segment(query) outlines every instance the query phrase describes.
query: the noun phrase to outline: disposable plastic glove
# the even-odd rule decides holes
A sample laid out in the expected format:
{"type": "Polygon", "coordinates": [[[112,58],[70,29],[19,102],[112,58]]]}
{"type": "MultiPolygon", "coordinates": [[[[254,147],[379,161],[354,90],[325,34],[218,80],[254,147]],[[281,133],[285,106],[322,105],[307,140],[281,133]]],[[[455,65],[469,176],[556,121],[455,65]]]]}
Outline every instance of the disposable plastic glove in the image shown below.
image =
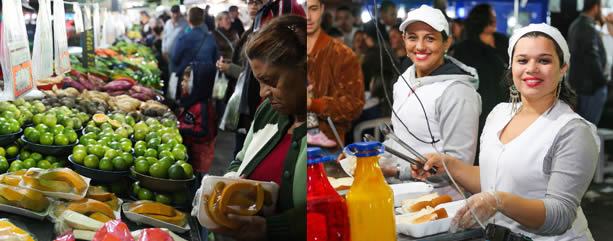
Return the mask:
{"type": "Polygon", "coordinates": [[[459,210],[457,212],[451,223],[450,232],[455,233],[455,232],[470,228],[474,226],[479,222],[474,218],[478,218],[482,223],[484,223],[497,213],[500,207],[500,202],[496,193],[497,192],[482,192],[477,194],[476,194],[467,199],[466,204],[459,210]],[[470,211],[471,208],[473,212],[470,211]]]}

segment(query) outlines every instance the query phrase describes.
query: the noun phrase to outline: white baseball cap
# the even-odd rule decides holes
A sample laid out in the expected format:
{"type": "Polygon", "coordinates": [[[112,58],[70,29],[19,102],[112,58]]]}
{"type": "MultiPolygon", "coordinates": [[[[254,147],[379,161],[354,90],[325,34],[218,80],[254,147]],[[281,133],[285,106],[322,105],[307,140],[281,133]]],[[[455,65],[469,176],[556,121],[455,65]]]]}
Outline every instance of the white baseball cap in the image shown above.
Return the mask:
{"type": "Polygon", "coordinates": [[[531,24],[525,27],[519,29],[515,31],[509,40],[508,52],[509,58],[509,64],[508,68],[511,68],[512,62],[512,54],[515,46],[519,39],[528,33],[533,32],[540,32],[551,37],[557,44],[561,49],[563,53],[563,58],[564,64],[570,64],[570,51],[568,45],[566,41],[558,29],[549,25],[544,23],[538,24],[531,24]]]}
{"type": "Polygon", "coordinates": [[[427,24],[436,30],[440,32],[445,32],[449,37],[449,25],[446,19],[441,10],[433,8],[427,5],[421,5],[420,7],[407,13],[407,16],[398,29],[402,32],[404,32],[407,26],[415,22],[423,22],[427,24]]]}

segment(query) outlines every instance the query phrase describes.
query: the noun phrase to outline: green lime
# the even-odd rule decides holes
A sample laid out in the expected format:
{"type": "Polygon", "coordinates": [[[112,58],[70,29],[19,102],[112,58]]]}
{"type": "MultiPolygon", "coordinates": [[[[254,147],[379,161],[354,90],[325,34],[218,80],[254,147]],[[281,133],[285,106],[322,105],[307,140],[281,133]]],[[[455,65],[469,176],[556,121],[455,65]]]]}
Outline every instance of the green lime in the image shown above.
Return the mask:
{"type": "Polygon", "coordinates": [[[99,165],[99,159],[96,155],[92,154],[88,154],[84,159],[84,162],[85,166],[91,168],[95,168],[97,169],[99,165]]]}
{"type": "Polygon", "coordinates": [[[24,161],[23,162],[23,167],[26,169],[33,168],[31,167],[36,167],[37,163],[37,161],[31,158],[29,158],[24,161]]]}
{"type": "Polygon", "coordinates": [[[146,157],[146,159],[150,166],[151,165],[152,165],[158,162],[158,159],[153,157],[146,157]]]}
{"type": "Polygon", "coordinates": [[[164,150],[159,152],[158,156],[160,159],[165,157],[170,158],[174,161],[174,157],[172,153],[173,152],[171,152],[167,150],[164,150]]]}
{"type": "Polygon", "coordinates": [[[59,168],[64,167],[64,166],[62,162],[56,162],[51,164],[51,168],[59,168]]]}
{"type": "Polygon", "coordinates": [[[38,143],[40,141],[40,137],[41,135],[39,131],[35,129],[31,127],[28,128],[32,128],[27,134],[24,133],[26,139],[31,142],[36,143],[38,143]]]}
{"type": "Polygon", "coordinates": [[[51,163],[57,162],[58,160],[58,158],[54,156],[47,156],[43,159],[46,160],[47,160],[51,163]]]}
{"type": "Polygon", "coordinates": [[[148,174],[150,164],[145,160],[140,160],[136,162],[134,168],[136,172],[146,175],[148,174]]]}
{"type": "Polygon", "coordinates": [[[0,147],[0,156],[5,157],[6,157],[6,150],[2,147],[0,147]]]}
{"type": "Polygon", "coordinates": [[[132,191],[133,195],[137,196],[141,188],[138,181],[136,182],[134,182],[132,186],[132,191]]]}
{"type": "Polygon", "coordinates": [[[78,145],[73,148],[73,151],[80,150],[87,151],[87,150],[86,146],[85,146],[81,144],[78,145]]]}
{"type": "Polygon", "coordinates": [[[149,142],[151,139],[158,138],[158,134],[155,132],[149,132],[146,136],[145,141],[149,142]]]}
{"type": "Polygon", "coordinates": [[[42,154],[34,152],[35,153],[31,153],[30,158],[31,158],[38,162],[38,161],[43,160],[43,158],[42,154]]]}
{"type": "Polygon", "coordinates": [[[0,157],[0,173],[2,173],[6,172],[9,168],[10,166],[8,162],[5,157],[0,157]]]}
{"type": "Polygon", "coordinates": [[[55,125],[53,128],[53,134],[56,135],[63,133],[63,132],[65,128],[64,126],[60,125],[55,125]]]}
{"type": "Polygon", "coordinates": [[[161,203],[168,205],[171,205],[172,203],[172,198],[168,195],[159,193],[155,195],[155,201],[161,203]]]}
{"type": "Polygon", "coordinates": [[[144,156],[146,151],[146,147],[142,146],[137,146],[134,148],[134,152],[135,156],[144,156]]]}
{"type": "Polygon", "coordinates": [[[74,143],[76,142],[78,138],[78,134],[73,130],[67,130],[69,131],[65,131],[65,135],[67,136],[69,143],[74,143]]]}
{"type": "Polygon", "coordinates": [[[193,177],[193,168],[191,164],[187,163],[182,163],[180,164],[183,169],[187,179],[193,177]]]}
{"type": "Polygon", "coordinates": [[[25,169],[25,168],[20,160],[19,162],[17,161],[13,161],[10,165],[8,171],[9,172],[14,172],[20,170],[25,169]]]}
{"type": "Polygon", "coordinates": [[[154,149],[150,148],[145,151],[145,156],[148,157],[157,157],[158,155],[157,156],[157,151],[154,149]]]}
{"type": "Polygon", "coordinates": [[[99,163],[99,168],[100,170],[109,171],[113,171],[113,166],[114,168],[113,161],[110,159],[105,157],[101,159],[99,163]]]}
{"type": "Polygon", "coordinates": [[[110,149],[105,152],[104,157],[105,157],[112,160],[114,158],[120,154],[119,152],[113,149],[110,149]]]}
{"type": "Polygon", "coordinates": [[[120,144],[120,149],[125,152],[131,152],[132,148],[132,143],[128,140],[126,141],[122,141],[120,144]]]}
{"type": "Polygon", "coordinates": [[[32,122],[33,120],[34,125],[38,125],[38,124],[42,123],[42,121],[44,117],[45,116],[41,113],[37,113],[39,114],[35,114],[32,118],[32,122]]]}
{"type": "Polygon", "coordinates": [[[179,148],[175,148],[172,152],[173,156],[175,160],[187,160],[187,158],[186,151],[179,148]]]}
{"type": "Polygon", "coordinates": [[[47,133],[43,133],[40,137],[40,144],[47,145],[52,145],[54,142],[54,137],[52,133],[46,132],[47,133]]]}
{"type": "Polygon", "coordinates": [[[149,148],[156,148],[161,144],[161,140],[158,138],[154,138],[150,140],[147,143],[147,144],[149,148]]]}
{"type": "Polygon", "coordinates": [[[99,145],[93,145],[91,149],[88,146],[88,153],[94,154],[100,158],[104,156],[105,154],[105,148],[103,146],[99,145]]]}
{"type": "Polygon", "coordinates": [[[121,157],[126,163],[126,164],[128,167],[133,165],[134,161],[132,154],[127,152],[124,152],[120,155],[121,157]]]}
{"type": "Polygon", "coordinates": [[[168,174],[168,170],[162,165],[158,163],[154,163],[156,164],[151,165],[149,169],[149,174],[154,177],[161,178],[167,178],[168,174]]]}
{"type": "Polygon", "coordinates": [[[141,200],[154,200],[154,198],[153,193],[149,190],[144,188],[140,188],[139,192],[138,193],[138,199],[141,200]]]}
{"type": "Polygon", "coordinates": [[[112,161],[114,169],[122,171],[125,170],[127,170],[129,167],[126,162],[121,156],[116,156],[112,161]]]}
{"type": "Polygon", "coordinates": [[[37,167],[43,169],[49,169],[53,166],[52,165],[49,161],[45,160],[42,160],[38,162],[37,167]]]}
{"type": "MultiPolygon", "coordinates": [[[[29,158],[29,157],[31,154],[28,150],[24,149],[22,149],[20,153],[20,158],[24,158],[25,159],[29,158]]],[[[7,155],[8,153],[8,148],[7,150],[7,155]]],[[[15,148],[17,148],[16,146],[15,148]]]]}
{"type": "Polygon", "coordinates": [[[67,136],[63,134],[59,133],[61,134],[57,134],[54,138],[55,142],[55,145],[59,145],[61,146],[70,144],[67,136]]]}
{"type": "Polygon", "coordinates": [[[72,159],[75,163],[82,164],[83,164],[85,157],[87,156],[87,152],[83,150],[80,149],[78,150],[73,151],[72,158],[72,159]]]}
{"type": "Polygon", "coordinates": [[[11,146],[10,146],[6,149],[7,157],[16,157],[19,151],[19,150],[18,146],[14,145],[13,145],[11,146]]]}
{"type": "Polygon", "coordinates": [[[183,168],[182,169],[181,165],[174,164],[173,166],[172,164],[168,170],[168,175],[170,179],[178,180],[185,179],[186,177],[186,175],[183,168]]]}

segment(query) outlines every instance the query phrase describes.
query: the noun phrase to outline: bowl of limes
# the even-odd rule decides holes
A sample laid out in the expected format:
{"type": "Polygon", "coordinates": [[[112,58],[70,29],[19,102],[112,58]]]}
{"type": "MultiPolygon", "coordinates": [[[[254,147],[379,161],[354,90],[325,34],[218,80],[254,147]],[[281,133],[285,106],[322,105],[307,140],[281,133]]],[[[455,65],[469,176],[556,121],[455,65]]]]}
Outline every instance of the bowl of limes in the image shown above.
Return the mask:
{"type": "Polygon", "coordinates": [[[149,200],[159,202],[164,204],[169,205],[178,209],[187,210],[192,208],[189,201],[194,196],[191,196],[191,190],[186,191],[168,192],[157,192],[141,186],[139,181],[137,181],[132,184],[131,189],[129,193],[129,197],[133,200],[137,201],[140,200],[149,200]]]}
{"type": "Polygon", "coordinates": [[[24,131],[24,135],[20,138],[24,143],[25,147],[32,151],[41,153],[47,155],[64,155],[69,154],[73,147],[79,143],[77,132],[70,128],[66,128],[61,125],[48,125],[40,123],[34,127],[27,127],[24,131]]]}
{"type": "Polygon", "coordinates": [[[72,165],[74,170],[81,175],[88,177],[95,181],[106,183],[117,181],[129,175],[126,165],[121,156],[118,156],[112,159],[104,158],[100,161],[96,155],[90,154],[84,157],[79,156],[81,152],[79,150],[75,156],[75,152],[67,158],[72,165]],[[80,159],[80,161],[74,160],[76,159],[80,159]],[[121,168],[125,168],[125,170],[121,170],[121,168]]]}

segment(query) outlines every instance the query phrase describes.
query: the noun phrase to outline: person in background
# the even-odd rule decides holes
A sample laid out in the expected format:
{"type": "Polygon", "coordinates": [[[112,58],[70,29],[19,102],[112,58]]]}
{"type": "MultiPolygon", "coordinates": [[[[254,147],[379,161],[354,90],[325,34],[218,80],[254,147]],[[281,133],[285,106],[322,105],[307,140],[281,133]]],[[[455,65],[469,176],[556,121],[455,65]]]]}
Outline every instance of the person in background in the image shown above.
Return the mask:
{"type": "Polygon", "coordinates": [[[291,15],[277,17],[262,28],[248,41],[245,52],[254,74],[261,88],[259,94],[263,100],[256,113],[243,147],[229,167],[226,177],[242,177],[247,179],[270,182],[274,182],[280,185],[275,214],[268,217],[228,215],[229,219],[240,224],[237,230],[219,229],[210,231],[232,237],[238,241],[299,241],[306,240],[306,128],[305,124],[306,112],[306,64],[306,23],[304,17],[291,15]]]}
{"type": "Polygon", "coordinates": [[[399,30],[399,25],[389,31],[390,41],[390,45],[392,53],[393,53],[398,67],[401,72],[406,70],[412,63],[409,57],[408,58],[402,34],[402,31],[399,30]]]}
{"type": "MultiPolygon", "coordinates": [[[[360,66],[360,62],[354,52],[340,41],[332,38],[324,32],[321,26],[322,17],[325,10],[324,4],[319,0],[307,0],[307,44],[308,64],[309,96],[306,101],[309,114],[308,126],[310,130],[307,140],[312,145],[322,145],[331,148],[335,147],[327,144],[328,140],[336,140],[333,132],[326,120],[329,116],[334,123],[342,142],[344,142],[345,134],[351,127],[351,122],[360,115],[364,102],[364,81],[360,66]]],[[[336,149],[345,143],[336,143],[336,149]]]]}
{"type": "Polygon", "coordinates": [[[208,31],[210,31],[213,29],[215,29],[215,23],[214,16],[211,15],[210,10],[210,5],[206,5],[204,11],[204,21],[206,28],[207,26],[208,31]]]}
{"type": "Polygon", "coordinates": [[[140,11],[140,18],[139,22],[141,27],[141,35],[143,39],[143,40],[151,33],[152,29],[149,22],[150,22],[150,15],[146,12],[148,11],[142,10],[144,11],[140,11]]]}
{"type": "MultiPolygon", "coordinates": [[[[387,0],[383,0],[380,5],[378,19],[373,19],[363,25],[363,30],[368,33],[376,33],[376,28],[375,23],[378,24],[378,27],[385,42],[389,42],[389,37],[388,33],[390,29],[394,26],[399,23],[399,19],[397,17],[397,8],[395,3],[391,1],[387,0]]],[[[374,39],[377,40],[376,36],[374,39]]]]}
{"type": "Polygon", "coordinates": [[[606,51],[607,59],[607,66],[605,71],[609,77],[609,82],[613,82],[613,12],[610,12],[604,19],[604,24],[601,31],[603,32],[603,45],[606,51]]]}
{"type": "Polygon", "coordinates": [[[334,17],[335,23],[335,27],[339,29],[342,33],[342,39],[345,44],[350,47],[352,46],[353,40],[355,34],[358,29],[355,25],[355,18],[351,9],[347,6],[341,6],[336,9],[335,18],[334,17]]]}
{"type": "Polygon", "coordinates": [[[240,16],[238,7],[234,5],[233,5],[229,7],[228,11],[230,15],[231,21],[231,27],[230,29],[235,32],[239,36],[240,36],[245,32],[245,28],[239,16],[240,16]]]}
{"type": "MultiPolygon", "coordinates": [[[[170,10],[171,14],[171,19],[165,23],[163,30],[162,39],[162,44],[161,51],[164,58],[168,63],[168,71],[169,75],[174,72],[174,67],[172,61],[169,61],[172,54],[171,52],[174,48],[174,44],[177,38],[188,26],[188,24],[181,12],[179,5],[173,5],[170,10]]],[[[164,79],[164,86],[168,86],[168,82],[169,78],[164,79]]],[[[167,87],[164,88],[165,96],[167,93],[167,87]]]]}
{"type": "Polygon", "coordinates": [[[325,32],[331,37],[337,39],[341,41],[343,41],[343,34],[339,29],[335,27],[330,27],[332,28],[327,28],[329,29],[325,32]]]}
{"type": "MultiPolygon", "coordinates": [[[[439,152],[445,153],[472,165],[477,151],[478,129],[478,122],[481,109],[481,101],[476,89],[478,85],[478,78],[476,70],[445,54],[451,43],[449,25],[441,11],[426,5],[422,6],[408,13],[400,28],[403,32],[406,50],[413,63],[398,79],[393,86],[393,108],[394,112],[391,116],[391,122],[397,136],[420,153],[439,152]]],[[[401,180],[408,180],[411,176],[411,169],[407,162],[398,161],[396,166],[382,166],[382,171],[386,177],[395,177],[401,180]]],[[[387,140],[386,144],[410,157],[416,158],[399,144],[392,140],[387,140]]],[[[431,181],[439,182],[443,180],[439,179],[431,181]]]]}
{"type": "Polygon", "coordinates": [[[363,63],[364,57],[367,50],[369,46],[369,42],[368,44],[366,38],[366,34],[363,30],[359,30],[355,33],[351,47],[352,49],[355,53],[360,61],[360,63],[363,63]]]}
{"type": "Polygon", "coordinates": [[[472,194],[458,211],[452,221],[450,231],[460,230],[476,226],[477,220],[509,228],[512,232],[525,234],[532,240],[594,240],[590,232],[586,218],[581,208],[581,201],[592,180],[598,159],[600,141],[595,126],[573,111],[575,95],[565,82],[563,77],[569,66],[571,55],[567,44],[560,32],[555,28],[543,23],[535,24],[516,30],[509,43],[510,68],[504,75],[509,86],[511,103],[501,103],[494,108],[488,117],[481,137],[480,166],[474,166],[449,155],[441,154],[426,154],[427,162],[422,169],[414,169],[413,176],[420,179],[431,175],[423,171],[434,167],[440,168],[437,174],[444,173],[443,163],[460,186],[472,194]]]}
{"type": "Polygon", "coordinates": [[[494,9],[488,4],[479,4],[472,9],[465,21],[464,35],[463,39],[454,44],[451,55],[463,63],[476,69],[479,77],[479,85],[477,90],[481,97],[483,106],[479,120],[479,133],[482,131],[486,118],[491,110],[498,104],[505,100],[507,93],[501,80],[508,61],[508,56],[505,51],[508,45],[508,41],[506,37],[501,34],[496,33],[496,19],[494,9]]]}
{"type": "Polygon", "coordinates": [[[169,78],[168,65],[168,61],[163,56],[162,51],[163,39],[162,37],[164,25],[163,19],[160,16],[157,20],[156,26],[153,29],[153,33],[155,37],[153,41],[153,45],[152,48],[157,60],[158,67],[161,72],[160,78],[163,80],[167,80],[169,78]]]}
{"type": "MultiPolygon", "coordinates": [[[[204,13],[202,9],[197,7],[191,7],[188,12],[188,18],[189,30],[177,38],[176,43],[172,52],[171,60],[176,68],[176,73],[183,73],[185,69],[190,63],[195,62],[210,63],[213,67],[218,58],[216,39],[202,27],[204,20],[204,13]]],[[[169,86],[169,88],[177,88],[177,86],[169,86]]],[[[177,96],[181,96],[181,94],[177,92],[177,96]]],[[[182,78],[179,78],[179,84],[180,82],[182,78]]]]}
{"type": "MultiPolygon", "coordinates": [[[[213,33],[217,44],[218,52],[220,56],[219,60],[225,64],[230,64],[239,38],[237,34],[231,29],[231,23],[230,16],[229,12],[224,11],[217,15],[215,21],[217,26],[213,33]]],[[[231,88],[228,88],[226,91],[224,100],[216,101],[216,107],[217,115],[221,117],[225,109],[225,103],[229,98],[231,94],[231,88]]],[[[230,77],[226,76],[229,81],[235,82],[235,78],[230,77]]]]}
{"type": "Polygon", "coordinates": [[[570,51],[572,56],[568,78],[572,87],[578,95],[577,107],[576,112],[587,120],[596,125],[599,123],[607,97],[607,77],[605,74],[606,60],[606,53],[601,36],[595,27],[596,21],[600,21],[602,17],[601,10],[602,5],[600,0],[586,0],[581,14],[573,22],[570,26],[568,33],[568,40],[570,51]]]}

